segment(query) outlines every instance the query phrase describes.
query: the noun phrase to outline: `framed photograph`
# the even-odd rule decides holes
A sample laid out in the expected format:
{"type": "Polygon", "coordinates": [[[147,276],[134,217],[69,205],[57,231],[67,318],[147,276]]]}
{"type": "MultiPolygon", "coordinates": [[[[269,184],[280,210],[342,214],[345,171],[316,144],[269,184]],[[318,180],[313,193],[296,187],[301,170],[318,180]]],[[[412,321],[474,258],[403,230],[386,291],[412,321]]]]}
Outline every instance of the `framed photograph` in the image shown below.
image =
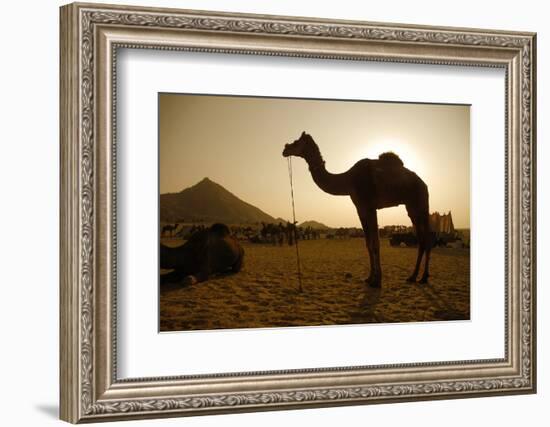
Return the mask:
{"type": "Polygon", "coordinates": [[[536,255],[535,34],[514,32],[87,4],[73,4],[61,7],[61,275],[60,352],[61,418],[72,423],[221,413],[529,393],[536,392],[536,255]]]}

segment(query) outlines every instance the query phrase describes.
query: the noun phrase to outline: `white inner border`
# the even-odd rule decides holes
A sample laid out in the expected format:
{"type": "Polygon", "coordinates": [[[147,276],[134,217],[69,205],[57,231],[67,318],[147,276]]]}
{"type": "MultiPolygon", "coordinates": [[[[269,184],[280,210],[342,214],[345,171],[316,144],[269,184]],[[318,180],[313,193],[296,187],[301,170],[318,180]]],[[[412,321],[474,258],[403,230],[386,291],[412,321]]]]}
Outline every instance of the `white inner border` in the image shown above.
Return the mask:
{"type": "Polygon", "coordinates": [[[118,237],[117,284],[118,378],[128,378],[329,367],[504,358],[504,239],[505,73],[503,69],[307,59],[127,49],[118,49],[117,60],[117,228],[118,237]],[[167,333],[158,333],[158,172],[157,101],[159,92],[201,93],[293,97],[451,103],[471,104],[471,321],[283,328],[167,333]],[[491,163],[491,174],[483,173],[487,163],[491,163]]]}

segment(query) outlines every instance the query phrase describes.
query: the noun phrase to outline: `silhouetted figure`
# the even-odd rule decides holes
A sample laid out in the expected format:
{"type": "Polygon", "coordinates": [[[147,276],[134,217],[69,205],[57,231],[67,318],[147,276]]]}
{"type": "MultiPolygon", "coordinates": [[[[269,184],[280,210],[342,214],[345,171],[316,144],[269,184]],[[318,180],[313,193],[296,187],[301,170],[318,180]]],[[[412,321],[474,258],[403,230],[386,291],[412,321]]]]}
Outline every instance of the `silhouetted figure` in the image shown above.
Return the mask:
{"type": "Polygon", "coordinates": [[[431,247],[429,220],[429,198],[427,185],[413,172],[404,167],[400,158],[395,153],[383,153],[376,159],[362,159],[346,172],[339,174],[333,174],[327,171],[319,149],[312,137],[303,131],[299,139],[290,144],[286,144],[283,153],[284,157],[293,156],[302,157],[307,163],[313,179],[319,188],[329,194],[350,196],[357,210],[365,236],[370,262],[370,272],[367,282],[371,287],[381,287],[380,245],[378,232],[377,209],[405,204],[409,216],[416,230],[419,245],[416,264],[413,272],[407,281],[412,282],[416,281],[423,255],[425,254],[425,267],[420,283],[427,283],[429,275],[429,263],[431,247]]]}
{"type": "Polygon", "coordinates": [[[172,237],[172,233],[178,228],[179,224],[180,223],[177,223],[173,225],[171,224],[166,225],[162,228],[161,235],[161,236],[166,234],[164,233],[168,232],[170,236],[171,237],[172,237]]]}
{"type": "Polygon", "coordinates": [[[279,246],[281,246],[284,244],[285,236],[285,228],[281,222],[279,222],[277,226],[277,230],[278,242],[279,246]]]}
{"type": "Polygon", "coordinates": [[[287,238],[287,242],[289,246],[295,245],[294,244],[294,243],[296,236],[296,226],[294,222],[294,224],[289,222],[287,222],[285,233],[287,238]]]}
{"type": "Polygon", "coordinates": [[[184,284],[193,284],[207,280],[211,274],[232,272],[236,273],[242,268],[244,255],[244,251],[237,239],[230,235],[229,228],[224,224],[214,224],[209,228],[199,227],[190,237],[188,241],[179,247],[171,248],[160,243],[160,269],[174,269],[174,272],[160,277],[162,282],[183,280],[184,284]]]}

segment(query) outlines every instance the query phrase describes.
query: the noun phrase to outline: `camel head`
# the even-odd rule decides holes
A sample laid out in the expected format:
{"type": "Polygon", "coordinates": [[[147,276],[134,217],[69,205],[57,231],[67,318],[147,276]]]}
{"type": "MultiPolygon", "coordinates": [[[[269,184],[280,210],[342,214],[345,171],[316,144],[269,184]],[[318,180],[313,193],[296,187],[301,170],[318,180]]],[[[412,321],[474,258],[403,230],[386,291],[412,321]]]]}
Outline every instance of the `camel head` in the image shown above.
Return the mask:
{"type": "Polygon", "coordinates": [[[286,144],[282,154],[284,157],[295,156],[299,157],[306,158],[310,152],[312,147],[316,145],[312,137],[304,131],[301,135],[300,138],[289,144],[286,144]]]}

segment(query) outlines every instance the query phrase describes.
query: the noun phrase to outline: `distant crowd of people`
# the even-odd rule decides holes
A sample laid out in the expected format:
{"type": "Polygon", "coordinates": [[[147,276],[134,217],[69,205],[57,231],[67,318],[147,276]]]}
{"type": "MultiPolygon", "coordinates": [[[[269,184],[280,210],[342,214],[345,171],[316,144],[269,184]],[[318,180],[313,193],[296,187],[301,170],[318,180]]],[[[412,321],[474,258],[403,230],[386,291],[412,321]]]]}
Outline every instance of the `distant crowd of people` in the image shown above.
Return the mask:
{"type": "MultiPolygon", "coordinates": [[[[234,225],[229,227],[231,234],[240,241],[277,245],[281,246],[285,244],[292,245],[298,240],[337,239],[364,238],[364,233],[361,228],[351,227],[341,227],[333,229],[319,229],[309,226],[301,227],[290,222],[268,223],[263,222],[258,224],[248,225],[234,225]]],[[[417,240],[412,227],[400,226],[385,226],[379,230],[380,238],[389,238],[391,246],[398,246],[403,243],[409,246],[416,246],[417,240]]],[[[203,224],[191,224],[176,223],[164,225],[161,230],[161,237],[180,238],[187,241],[195,232],[203,231],[209,227],[203,224]]],[[[445,246],[460,238],[454,233],[433,233],[434,246],[445,246]]]]}
{"type": "MultiPolygon", "coordinates": [[[[304,227],[300,227],[290,222],[269,223],[263,222],[255,226],[251,225],[234,225],[229,227],[232,235],[242,241],[249,241],[253,243],[267,243],[275,245],[293,245],[296,240],[315,240],[321,238],[321,231],[310,226],[304,227]]],[[[187,240],[195,233],[206,229],[206,225],[200,224],[185,225],[178,223],[165,225],[161,228],[161,237],[167,237],[180,238],[187,240]]]]}

